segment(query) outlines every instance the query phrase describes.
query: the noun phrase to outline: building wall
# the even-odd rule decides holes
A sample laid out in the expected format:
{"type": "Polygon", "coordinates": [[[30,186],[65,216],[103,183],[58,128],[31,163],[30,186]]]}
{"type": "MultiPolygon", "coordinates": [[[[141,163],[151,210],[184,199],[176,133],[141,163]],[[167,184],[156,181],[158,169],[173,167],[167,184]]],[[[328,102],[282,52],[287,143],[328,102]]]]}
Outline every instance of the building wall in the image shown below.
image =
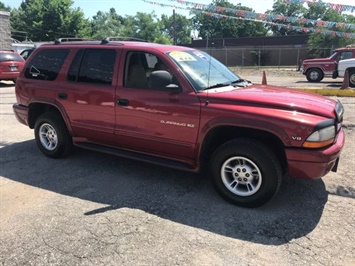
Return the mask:
{"type": "Polygon", "coordinates": [[[10,13],[5,11],[0,11],[0,50],[9,49],[11,49],[11,39],[10,20],[10,13]]]}
{"type": "Polygon", "coordinates": [[[310,35],[294,35],[292,36],[253,37],[238,38],[193,40],[191,44],[183,45],[199,49],[205,51],[223,63],[228,66],[253,66],[257,65],[280,66],[298,66],[301,60],[307,58],[308,50],[307,42],[310,35]]]}

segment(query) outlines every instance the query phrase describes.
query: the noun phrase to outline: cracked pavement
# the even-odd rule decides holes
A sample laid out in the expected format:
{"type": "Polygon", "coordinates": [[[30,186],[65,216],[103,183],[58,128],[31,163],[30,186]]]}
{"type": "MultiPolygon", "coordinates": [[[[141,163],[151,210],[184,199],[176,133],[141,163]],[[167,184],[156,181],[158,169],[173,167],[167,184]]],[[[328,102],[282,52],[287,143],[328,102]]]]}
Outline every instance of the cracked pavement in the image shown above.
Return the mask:
{"type": "Polygon", "coordinates": [[[277,195],[270,203],[258,209],[245,209],[231,205],[218,196],[207,179],[202,176],[79,149],[70,157],[58,160],[46,158],[38,149],[34,140],[33,131],[17,122],[12,112],[12,105],[15,101],[13,84],[0,82],[0,265],[200,265],[355,265],[355,169],[354,165],[355,151],[355,98],[339,98],[345,106],[345,121],[346,143],[337,173],[331,173],[319,180],[297,180],[285,178],[277,195]]]}

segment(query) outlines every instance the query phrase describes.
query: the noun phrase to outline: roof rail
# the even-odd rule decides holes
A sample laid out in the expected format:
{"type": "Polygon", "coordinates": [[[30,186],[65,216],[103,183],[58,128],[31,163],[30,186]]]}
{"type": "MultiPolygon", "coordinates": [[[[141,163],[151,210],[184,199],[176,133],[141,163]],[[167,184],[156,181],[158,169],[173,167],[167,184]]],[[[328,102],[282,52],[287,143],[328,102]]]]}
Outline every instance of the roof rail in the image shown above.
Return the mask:
{"type": "Polygon", "coordinates": [[[106,44],[110,42],[111,41],[132,41],[145,42],[149,42],[146,40],[133,37],[117,36],[114,37],[108,37],[104,38],[101,42],[101,44],[106,44]]]}
{"type": "Polygon", "coordinates": [[[89,39],[81,38],[60,38],[56,40],[55,40],[54,44],[59,44],[63,42],[78,41],[89,41],[89,39]]]}

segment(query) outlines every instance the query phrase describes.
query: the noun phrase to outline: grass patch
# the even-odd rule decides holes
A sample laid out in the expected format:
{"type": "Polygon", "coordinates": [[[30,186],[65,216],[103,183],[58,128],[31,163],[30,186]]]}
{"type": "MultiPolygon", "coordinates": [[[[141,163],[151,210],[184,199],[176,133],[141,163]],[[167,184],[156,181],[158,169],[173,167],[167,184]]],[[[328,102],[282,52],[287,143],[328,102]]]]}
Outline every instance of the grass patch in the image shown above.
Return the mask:
{"type": "Polygon", "coordinates": [[[307,89],[297,88],[297,90],[316,93],[325,96],[329,96],[348,97],[355,97],[355,89],[346,89],[342,90],[338,89],[307,89]]]}

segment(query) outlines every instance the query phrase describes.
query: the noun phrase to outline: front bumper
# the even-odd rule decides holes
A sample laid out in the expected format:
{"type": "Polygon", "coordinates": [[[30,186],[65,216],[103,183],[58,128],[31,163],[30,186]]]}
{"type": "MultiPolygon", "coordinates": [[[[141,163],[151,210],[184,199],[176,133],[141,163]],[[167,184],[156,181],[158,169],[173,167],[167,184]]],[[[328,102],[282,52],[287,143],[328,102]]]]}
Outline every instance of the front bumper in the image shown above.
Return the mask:
{"type": "Polygon", "coordinates": [[[336,171],[340,156],[340,154],[345,142],[345,135],[343,130],[341,129],[338,135],[336,142],[331,146],[325,149],[320,150],[304,149],[287,149],[286,154],[288,162],[288,172],[291,178],[296,178],[317,179],[322,177],[326,175],[330,170],[336,171]]]}
{"type": "Polygon", "coordinates": [[[25,125],[29,126],[28,120],[28,116],[29,108],[25,106],[21,105],[17,103],[16,103],[14,104],[13,105],[13,109],[16,119],[21,123],[25,125]]]}

